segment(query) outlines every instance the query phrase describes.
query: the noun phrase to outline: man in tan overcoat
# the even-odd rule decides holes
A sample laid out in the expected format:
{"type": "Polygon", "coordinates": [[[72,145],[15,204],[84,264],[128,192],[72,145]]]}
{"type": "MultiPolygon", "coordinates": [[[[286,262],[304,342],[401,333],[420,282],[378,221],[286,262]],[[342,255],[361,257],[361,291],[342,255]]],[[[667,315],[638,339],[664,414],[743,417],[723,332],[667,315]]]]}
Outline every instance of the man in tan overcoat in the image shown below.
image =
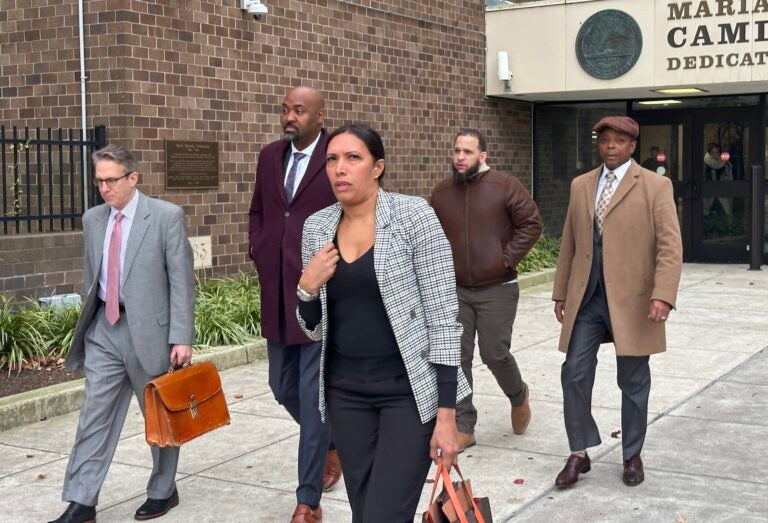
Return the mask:
{"type": "Polygon", "coordinates": [[[601,119],[593,129],[598,135],[598,149],[604,165],[574,179],[571,186],[570,202],[563,231],[553,293],[555,315],[562,325],[559,349],[567,354],[560,373],[564,400],[564,419],[571,452],[566,464],[555,480],[557,487],[574,485],[580,474],[590,471],[590,461],[585,449],[601,444],[599,431],[590,411],[599,344],[614,341],[617,359],[617,381],[622,392],[622,412],[623,482],[631,487],[641,483],[644,477],[641,453],[646,431],[648,399],[651,383],[649,355],[666,350],[665,323],[675,303],[682,266],[682,245],[672,186],[669,179],[641,167],[631,157],[637,144],[639,125],[629,117],[614,116],[601,119]]]}

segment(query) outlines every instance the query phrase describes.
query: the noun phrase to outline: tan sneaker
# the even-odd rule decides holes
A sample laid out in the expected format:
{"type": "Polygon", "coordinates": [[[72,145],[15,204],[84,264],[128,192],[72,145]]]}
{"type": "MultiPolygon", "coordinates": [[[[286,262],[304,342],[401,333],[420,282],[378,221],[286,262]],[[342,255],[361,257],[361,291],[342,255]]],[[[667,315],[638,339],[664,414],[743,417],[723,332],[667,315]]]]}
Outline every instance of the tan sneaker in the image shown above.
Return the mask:
{"type": "Polygon", "coordinates": [[[474,434],[475,433],[470,433],[458,432],[459,453],[463,452],[465,449],[473,446],[477,443],[474,434]]]}
{"type": "Polygon", "coordinates": [[[526,387],[526,395],[523,403],[519,407],[512,406],[511,417],[511,421],[514,434],[520,435],[524,434],[529,424],[531,417],[531,411],[529,403],[529,393],[526,387]]]}

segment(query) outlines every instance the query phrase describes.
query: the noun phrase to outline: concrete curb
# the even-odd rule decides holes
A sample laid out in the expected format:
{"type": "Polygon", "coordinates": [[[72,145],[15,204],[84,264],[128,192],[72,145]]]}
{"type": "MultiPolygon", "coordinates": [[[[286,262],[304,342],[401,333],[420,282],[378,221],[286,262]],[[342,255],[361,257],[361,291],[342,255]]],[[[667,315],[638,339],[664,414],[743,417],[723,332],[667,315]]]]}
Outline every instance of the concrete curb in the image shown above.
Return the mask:
{"type": "MultiPolygon", "coordinates": [[[[44,420],[48,418],[79,410],[84,396],[84,378],[73,381],[54,385],[6,397],[0,399],[0,431],[44,420]]],[[[262,339],[246,345],[214,347],[208,352],[195,354],[195,361],[212,361],[219,370],[223,370],[267,359],[266,340],[262,339]]],[[[555,269],[546,269],[539,272],[518,276],[520,289],[525,289],[554,281],[555,269]]]]}
{"type": "Polygon", "coordinates": [[[554,281],[556,268],[550,268],[535,273],[525,274],[518,277],[518,283],[521,290],[533,287],[554,281]]]}
{"type": "MultiPolygon", "coordinates": [[[[0,432],[16,427],[41,421],[45,419],[75,411],[80,409],[84,396],[84,378],[64,383],[49,386],[6,397],[0,399],[0,432]]],[[[266,340],[261,339],[247,345],[214,347],[210,351],[195,354],[194,361],[212,361],[219,370],[223,370],[261,360],[265,360],[267,356],[266,340]]]]}

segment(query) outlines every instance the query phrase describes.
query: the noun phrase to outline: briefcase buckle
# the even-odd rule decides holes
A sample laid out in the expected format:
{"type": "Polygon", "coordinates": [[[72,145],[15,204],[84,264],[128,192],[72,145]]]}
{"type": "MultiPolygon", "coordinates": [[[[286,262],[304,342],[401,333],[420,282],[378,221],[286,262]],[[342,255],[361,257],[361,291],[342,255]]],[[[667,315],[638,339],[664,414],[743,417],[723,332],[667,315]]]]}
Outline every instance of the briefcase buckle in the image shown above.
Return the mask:
{"type": "Polygon", "coordinates": [[[189,404],[190,406],[190,411],[193,419],[196,419],[198,416],[198,410],[196,400],[194,395],[191,395],[189,404]]]}

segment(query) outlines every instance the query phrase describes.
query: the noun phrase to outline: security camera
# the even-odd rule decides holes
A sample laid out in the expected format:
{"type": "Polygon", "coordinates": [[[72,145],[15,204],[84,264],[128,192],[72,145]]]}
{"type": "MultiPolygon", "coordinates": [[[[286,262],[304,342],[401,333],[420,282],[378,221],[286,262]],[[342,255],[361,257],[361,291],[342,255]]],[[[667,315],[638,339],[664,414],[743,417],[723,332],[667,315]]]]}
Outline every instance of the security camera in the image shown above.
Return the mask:
{"type": "Polygon", "coordinates": [[[256,20],[260,20],[264,15],[268,14],[268,7],[259,0],[241,0],[241,9],[242,9],[253,15],[256,20]]]}

